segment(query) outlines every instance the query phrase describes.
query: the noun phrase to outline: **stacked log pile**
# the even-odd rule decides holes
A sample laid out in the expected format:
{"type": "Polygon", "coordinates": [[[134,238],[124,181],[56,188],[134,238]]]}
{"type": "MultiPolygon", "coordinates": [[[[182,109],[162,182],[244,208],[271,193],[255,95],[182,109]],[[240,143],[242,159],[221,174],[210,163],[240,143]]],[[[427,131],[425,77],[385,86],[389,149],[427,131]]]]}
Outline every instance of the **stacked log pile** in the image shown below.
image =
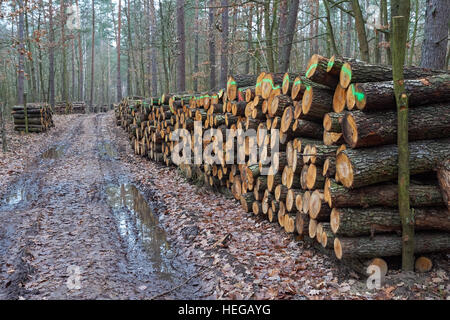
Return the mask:
{"type": "Polygon", "coordinates": [[[76,102],[72,102],[72,113],[75,114],[85,114],[86,112],[87,106],[85,102],[83,101],[74,101],[76,102]]]}
{"type": "Polygon", "coordinates": [[[73,104],[70,102],[56,102],[54,108],[54,114],[62,115],[65,114],[69,114],[73,113],[73,104]]]}
{"type": "Polygon", "coordinates": [[[45,103],[27,103],[27,107],[25,111],[24,106],[14,106],[12,109],[12,114],[14,122],[14,130],[16,131],[25,132],[27,127],[29,133],[30,132],[39,133],[47,131],[50,128],[54,126],[52,118],[52,112],[50,107],[45,103]]]}
{"type": "MultiPolygon", "coordinates": [[[[395,99],[390,111],[375,112],[377,95],[386,106],[394,94],[389,89],[391,79],[389,67],[372,66],[350,59],[328,59],[314,54],[305,72],[292,74],[262,73],[258,75],[235,75],[229,77],[227,87],[218,92],[197,94],[164,95],[160,98],[125,98],[115,109],[118,124],[127,131],[135,153],[166,165],[172,165],[172,153],[177,151],[173,135],[176,129],[184,129],[190,134],[180,141],[194,150],[212,148],[219,161],[214,163],[200,162],[183,163],[178,166],[188,178],[204,181],[208,185],[220,190],[228,189],[246,211],[278,224],[286,231],[305,241],[311,241],[325,251],[340,258],[372,258],[399,255],[401,251],[396,186],[392,181],[396,180],[395,121],[395,99]],[[226,138],[226,129],[256,130],[256,138],[244,137],[226,138]],[[216,136],[205,134],[199,138],[193,134],[198,129],[207,130],[213,128],[224,134],[222,149],[216,136]],[[369,109],[348,107],[353,97],[350,91],[360,107],[363,93],[369,109]],[[252,157],[251,151],[252,141],[258,146],[258,157],[252,157]],[[272,152],[276,146],[279,137],[279,152],[272,152]],[[372,92],[367,83],[378,89],[372,92]],[[261,173],[269,166],[268,175],[261,173]],[[246,160],[238,164],[238,158],[246,160]],[[351,112],[344,112],[346,106],[351,112]]],[[[442,190],[427,178],[429,172],[450,155],[449,133],[448,74],[410,67],[405,74],[409,78],[428,77],[412,81],[408,88],[416,88],[416,101],[425,101],[422,107],[412,109],[411,120],[414,124],[411,128],[412,171],[420,181],[411,188],[412,205],[415,209],[418,232],[417,239],[417,253],[449,250],[450,246],[448,211],[443,205],[442,190]]],[[[448,164],[441,169],[449,176],[448,164]]]]}

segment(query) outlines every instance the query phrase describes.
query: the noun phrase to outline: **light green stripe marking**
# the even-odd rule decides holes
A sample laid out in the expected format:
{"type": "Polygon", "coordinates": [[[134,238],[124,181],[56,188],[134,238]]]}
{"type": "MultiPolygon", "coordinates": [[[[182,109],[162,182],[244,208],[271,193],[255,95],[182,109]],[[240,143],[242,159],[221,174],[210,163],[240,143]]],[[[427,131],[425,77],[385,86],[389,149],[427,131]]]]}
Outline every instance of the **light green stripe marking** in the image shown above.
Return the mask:
{"type": "Polygon", "coordinates": [[[341,70],[348,75],[348,76],[351,82],[352,75],[351,70],[350,70],[344,66],[343,66],[341,70]]]}
{"type": "Polygon", "coordinates": [[[354,96],[355,96],[358,101],[362,101],[363,100],[365,96],[364,94],[360,92],[356,92],[355,90],[355,86],[353,85],[351,85],[352,89],[352,92],[354,96]]]}
{"type": "Polygon", "coordinates": [[[306,77],[310,77],[308,76],[310,72],[311,72],[313,68],[317,67],[318,64],[316,63],[317,64],[312,64],[306,73],[306,77]]]}

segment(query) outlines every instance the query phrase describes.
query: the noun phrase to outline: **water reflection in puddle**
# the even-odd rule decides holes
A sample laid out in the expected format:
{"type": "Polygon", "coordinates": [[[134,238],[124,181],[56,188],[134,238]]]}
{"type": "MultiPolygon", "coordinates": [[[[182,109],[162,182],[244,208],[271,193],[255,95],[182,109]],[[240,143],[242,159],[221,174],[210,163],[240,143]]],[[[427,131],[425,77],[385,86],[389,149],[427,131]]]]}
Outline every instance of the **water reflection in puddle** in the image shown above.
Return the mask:
{"type": "Polygon", "coordinates": [[[42,154],[42,158],[45,159],[57,159],[61,157],[64,153],[64,147],[62,146],[54,146],[49,149],[42,154]]]}
{"type": "Polygon", "coordinates": [[[164,231],[158,224],[158,218],[153,213],[151,208],[143,196],[135,186],[126,184],[120,186],[109,186],[106,190],[107,200],[117,218],[121,236],[128,242],[129,248],[135,249],[140,243],[145,253],[152,263],[154,271],[158,273],[160,277],[168,280],[172,279],[173,272],[170,263],[170,256],[172,253],[164,231]]]}
{"type": "Polygon", "coordinates": [[[102,143],[99,148],[100,150],[100,154],[101,156],[105,156],[111,158],[115,158],[117,155],[116,151],[112,144],[108,142],[104,142],[106,143],[102,143]]]}
{"type": "Polygon", "coordinates": [[[30,200],[31,196],[31,195],[27,193],[25,187],[23,186],[18,188],[12,192],[6,197],[5,201],[7,205],[16,205],[23,201],[24,200],[30,200]]]}

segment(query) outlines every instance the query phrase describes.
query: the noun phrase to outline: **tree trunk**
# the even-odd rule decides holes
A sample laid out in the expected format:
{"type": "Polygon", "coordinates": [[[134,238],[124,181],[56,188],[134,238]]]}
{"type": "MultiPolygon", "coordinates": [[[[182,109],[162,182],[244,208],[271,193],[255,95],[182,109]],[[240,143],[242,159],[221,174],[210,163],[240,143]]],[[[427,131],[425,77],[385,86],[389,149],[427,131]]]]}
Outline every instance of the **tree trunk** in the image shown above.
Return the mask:
{"type": "MultiPolygon", "coordinates": [[[[337,157],[336,164],[337,177],[339,175],[339,180],[346,188],[357,188],[382,182],[395,180],[398,174],[398,153],[397,146],[393,145],[381,146],[383,147],[364,149],[348,149],[340,152],[337,157]]],[[[429,172],[436,168],[438,164],[447,158],[450,153],[450,138],[439,140],[425,140],[409,143],[410,153],[409,162],[411,174],[416,174],[429,172]]]]}
{"type": "Polygon", "coordinates": [[[93,107],[94,91],[94,82],[95,62],[95,7],[94,0],[92,0],[92,38],[91,59],[91,80],[90,89],[91,87],[90,94],[90,105],[91,109],[93,107]]]}
{"type": "MultiPolygon", "coordinates": [[[[293,38],[294,37],[299,7],[299,0],[289,1],[289,12],[287,21],[286,28],[282,28],[286,31],[282,35],[282,40],[280,60],[280,64],[279,71],[282,72],[287,72],[289,69],[293,38]]],[[[281,21],[280,23],[280,30],[281,28],[281,21]]]]}
{"type": "MultiPolygon", "coordinates": [[[[366,62],[350,58],[344,58],[342,59],[336,59],[335,64],[342,64],[340,75],[340,83],[341,87],[346,88],[352,83],[374,82],[387,81],[393,80],[392,68],[388,66],[368,64],[366,62]]],[[[416,79],[443,73],[442,71],[433,70],[416,67],[408,67],[404,69],[404,79],[416,79]]]]}
{"type": "Polygon", "coordinates": [[[363,61],[370,62],[369,49],[366,33],[364,20],[358,0],[351,0],[352,8],[355,18],[355,24],[359,42],[360,52],[361,58],[363,61]]]}
{"type": "Polygon", "coordinates": [[[228,0],[221,0],[221,4],[223,8],[222,15],[222,32],[221,55],[221,61],[220,80],[219,82],[220,88],[225,88],[227,84],[228,70],[228,43],[229,27],[228,0]]]}
{"type": "Polygon", "coordinates": [[[216,52],[215,46],[214,23],[214,8],[215,2],[214,0],[210,0],[209,3],[210,8],[209,9],[209,34],[208,32],[209,40],[209,66],[210,72],[209,85],[209,89],[211,90],[215,90],[216,88],[216,63],[215,58],[216,52]]]}
{"type": "Polygon", "coordinates": [[[18,72],[17,85],[17,104],[24,104],[24,83],[25,75],[24,62],[26,51],[25,53],[24,36],[24,14],[25,8],[23,2],[23,0],[19,0],[18,3],[20,9],[17,32],[18,32],[18,51],[19,55],[18,60],[18,67],[17,74],[18,72]]]}
{"type": "MultiPolygon", "coordinates": [[[[397,143],[397,113],[393,111],[388,111],[373,113],[367,113],[359,111],[345,113],[342,122],[342,126],[345,142],[353,148],[357,148],[375,146],[397,143]]],[[[450,136],[450,105],[446,104],[411,109],[408,116],[408,131],[409,141],[432,139],[437,138],[450,136]]]]}
{"type": "MultiPolygon", "coordinates": [[[[397,256],[402,254],[402,237],[394,235],[387,235],[385,236],[378,236],[373,238],[369,237],[343,238],[336,238],[334,242],[334,249],[337,259],[356,258],[366,258],[392,256],[397,256]]],[[[418,233],[415,238],[415,244],[414,253],[418,254],[425,253],[429,253],[442,251],[447,252],[450,248],[450,237],[449,233],[418,233]]]]}
{"type": "Polygon", "coordinates": [[[50,41],[49,48],[49,99],[50,105],[53,109],[55,105],[55,91],[54,74],[55,76],[54,67],[54,47],[55,43],[53,23],[53,11],[52,0],[50,0],[49,3],[49,43],[50,41]]]}
{"type": "Polygon", "coordinates": [[[409,16],[409,1],[404,1],[396,0],[391,3],[392,21],[393,29],[392,44],[393,79],[397,110],[397,135],[398,157],[398,193],[399,203],[398,207],[402,223],[402,271],[414,271],[414,212],[411,211],[409,197],[410,172],[408,134],[408,99],[407,92],[405,88],[403,72],[405,61],[406,46],[408,30],[409,16]],[[394,16],[394,11],[399,15],[394,16]],[[395,9],[398,5],[398,10],[395,9]]]}
{"type": "Polygon", "coordinates": [[[178,53],[177,72],[177,92],[184,92],[186,88],[186,84],[185,83],[186,79],[185,72],[185,34],[184,15],[185,15],[184,11],[185,1],[183,0],[177,0],[177,49],[178,53]]]}
{"type": "Polygon", "coordinates": [[[118,7],[118,18],[117,37],[116,41],[117,57],[117,82],[116,86],[117,90],[117,100],[119,103],[122,99],[122,91],[121,70],[121,46],[120,48],[121,42],[121,20],[122,22],[121,15],[121,0],[119,0],[118,7]]]}
{"type": "Polygon", "coordinates": [[[447,0],[427,0],[426,2],[425,23],[423,43],[422,47],[421,66],[425,68],[440,69],[444,69],[446,62],[447,43],[448,35],[448,27],[450,12],[450,6],[447,0]]]}

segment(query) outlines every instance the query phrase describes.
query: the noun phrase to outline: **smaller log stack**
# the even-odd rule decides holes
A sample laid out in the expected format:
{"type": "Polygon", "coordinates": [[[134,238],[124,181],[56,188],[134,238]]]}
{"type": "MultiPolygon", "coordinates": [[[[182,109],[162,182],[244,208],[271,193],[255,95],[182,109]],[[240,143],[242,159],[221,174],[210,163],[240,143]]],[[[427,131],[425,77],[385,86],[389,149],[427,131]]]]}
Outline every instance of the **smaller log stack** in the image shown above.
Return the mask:
{"type": "Polygon", "coordinates": [[[73,112],[73,104],[70,102],[56,102],[55,105],[54,110],[54,114],[62,115],[67,114],[72,114],[73,112]]]}
{"type": "Polygon", "coordinates": [[[14,131],[25,132],[26,130],[26,124],[28,124],[28,132],[39,133],[44,132],[48,130],[54,126],[51,109],[46,103],[27,103],[27,109],[25,114],[24,106],[14,106],[12,109],[12,114],[14,121],[14,131]]]}
{"type": "Polygon", "coordinates": [[[85,102],[83,101],[74,101],[76,102],[72,102],[72,113],[75,114],[85,114],[86,112],[87,106],[85,102]]]}

